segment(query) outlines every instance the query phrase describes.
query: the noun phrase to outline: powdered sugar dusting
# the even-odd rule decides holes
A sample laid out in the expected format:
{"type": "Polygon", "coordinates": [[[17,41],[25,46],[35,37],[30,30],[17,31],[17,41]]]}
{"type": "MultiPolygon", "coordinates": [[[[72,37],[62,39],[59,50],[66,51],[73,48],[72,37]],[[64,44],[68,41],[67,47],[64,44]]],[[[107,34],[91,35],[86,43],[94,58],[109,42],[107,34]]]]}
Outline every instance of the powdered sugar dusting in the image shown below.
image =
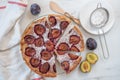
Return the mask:
{"type": "Polygon", "coordinates": [[[44,41],[50,40],[48,38],[49,29],[46,28],[46,31],[43,35],[44,41]]]}
{"type": "Polygon", "coordinates": [[[53,27],[50,28],[52,29],[56,28],[60,30],[60,21],[57,20],[57,24],[53,27]]]}
{"type": "MultiPolygon", "coordinates": [[[[62,42],[64,42],[68,44],[69,46],[69,47],[73,45],[69,43],[69,39],[71,35],[81,36],[73,29],[70,29],[72,30],[68,30],[70,31],[63,36],[62,37],[57,44],[56,47],[56,49],[58,45],[62,42]]],[[[81,45],[80,44],[76,44],[75,46],[80,49],[81,47],[81,45]]]]}
{"type": "Polygon", "coordinates": [[[31,34],[36,38],[40,37],[35,33],[31,34]]]}
{"type": "Polygon", "coordinates": [[[60,63],[64,61],[69,61],[70,60],[70,56],[69,58],[68,54],[63,54],[65,55],[59,55],[58,54],[57,59],[60,63]]]}
{"type": "Polygon", "coordinates": [[[32,47],[36,50],[36,55],[34,55],[38,57],[41,58],[40,54],[43,49],[47,49],[43,46],[39,47],[37,47],[33,44],[27,46],[32,47]]]}
{"type": "Polygon", "coordinates": [[[42,64],[46,63],[44,62],[49,62],[51,64],[49,65],[54,65],[55,63],[55,59],[54,55],[50,58],[51,59],[47,61],[42,59],[42,64]]]}

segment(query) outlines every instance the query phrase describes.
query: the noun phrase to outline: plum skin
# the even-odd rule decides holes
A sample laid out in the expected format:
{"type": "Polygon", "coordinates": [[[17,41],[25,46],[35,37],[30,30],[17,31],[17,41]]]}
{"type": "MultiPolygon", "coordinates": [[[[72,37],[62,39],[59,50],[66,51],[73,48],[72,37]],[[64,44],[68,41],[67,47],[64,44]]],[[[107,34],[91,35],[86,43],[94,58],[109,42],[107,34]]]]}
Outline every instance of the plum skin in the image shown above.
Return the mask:
{"type": "Polygon", "coordinates": [[[97,48],[97,42],[92,38],[88,38],[86,42],[86,45],[89,50],[93,50],[97,48]]]}
{"type": "Polygon", "coordinates": [[[41,10],[40,6],[37,4],[35,3],[31,5],[30,9],[32,14],[35,15],[39,14],[41,10]]]}

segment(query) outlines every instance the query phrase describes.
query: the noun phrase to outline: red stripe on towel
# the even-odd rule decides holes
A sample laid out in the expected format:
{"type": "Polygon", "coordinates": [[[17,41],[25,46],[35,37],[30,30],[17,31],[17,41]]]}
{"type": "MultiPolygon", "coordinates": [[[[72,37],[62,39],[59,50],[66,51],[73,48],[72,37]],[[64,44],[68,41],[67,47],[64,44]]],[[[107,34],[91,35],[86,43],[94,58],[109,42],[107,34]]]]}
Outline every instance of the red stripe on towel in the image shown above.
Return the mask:
{"type": "Polygon", "coordinates": [[[0,9],[5,9],[7,7],[5,6],[0,6],[0,9]]]}
{"type": "Polygon", "coordinates": [[[8,1],[9,4],[15,4],[25,7],[27,7],[27,4],[25,4],[18,2],[12,1],[8,1]]]}

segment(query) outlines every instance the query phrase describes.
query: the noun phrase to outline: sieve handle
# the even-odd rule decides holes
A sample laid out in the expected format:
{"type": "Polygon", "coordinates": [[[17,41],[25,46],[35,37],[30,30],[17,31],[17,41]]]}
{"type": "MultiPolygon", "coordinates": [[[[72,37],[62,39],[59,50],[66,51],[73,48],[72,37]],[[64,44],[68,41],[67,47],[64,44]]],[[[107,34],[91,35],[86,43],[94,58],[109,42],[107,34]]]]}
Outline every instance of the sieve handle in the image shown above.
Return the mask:
{"type": "Polygon", "coordinates": [[[109,57],[109,51],[106,39],[103,29],[100,29],[98,31],[99,41],[100,39],[100,44],[101,46],[104,59],[108,59],[109,57]],[[100,34],[100,30],[103,32],[103,36],[105,44],[105,46],[107,53],[105,53],[104,48],[102,41],[101,35],[100,34]]]}
{"type": "Polygon", "coordinates": [[[106,60],[107,59],[109,58],[109,51],[106,39],[103,28],[102,30],[105,43],[106,50],[107,52],[107,54],[106,57],[104,53],[103,55],[106,60]]]}
{"type": "Polygon", "coordinates": [[[101,8],[102,6],[101,2],[100,1],[97,5],[97,8],[101,8]]]}

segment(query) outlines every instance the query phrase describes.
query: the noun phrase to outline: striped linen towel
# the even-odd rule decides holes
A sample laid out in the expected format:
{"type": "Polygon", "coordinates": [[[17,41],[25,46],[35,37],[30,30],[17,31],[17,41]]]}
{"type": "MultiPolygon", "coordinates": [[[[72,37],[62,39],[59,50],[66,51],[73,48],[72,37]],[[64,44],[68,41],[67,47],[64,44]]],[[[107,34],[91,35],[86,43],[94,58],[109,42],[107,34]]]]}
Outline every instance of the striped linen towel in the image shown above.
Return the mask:
{"type": "MultiPolygon", "coordinates": [[[[19,42],[21,34],[21,30],[20,29],[21,25],[19,21],[20,17],[23,17],[23,13],[24,14],[27,7],[27,4],[29,0],[28,1],[24,0],[0,0],[0,49],[4,49],[3,50],[19,42]],[[7,32],[12,31],[9,33],[7,32]]],[[[44,80],[44,78],[36,74],[29,69],[26,65],[22,58],[20,50],[19,45],[10,50],[6,51],[0,51],[0,80],[44,80]]]]}

